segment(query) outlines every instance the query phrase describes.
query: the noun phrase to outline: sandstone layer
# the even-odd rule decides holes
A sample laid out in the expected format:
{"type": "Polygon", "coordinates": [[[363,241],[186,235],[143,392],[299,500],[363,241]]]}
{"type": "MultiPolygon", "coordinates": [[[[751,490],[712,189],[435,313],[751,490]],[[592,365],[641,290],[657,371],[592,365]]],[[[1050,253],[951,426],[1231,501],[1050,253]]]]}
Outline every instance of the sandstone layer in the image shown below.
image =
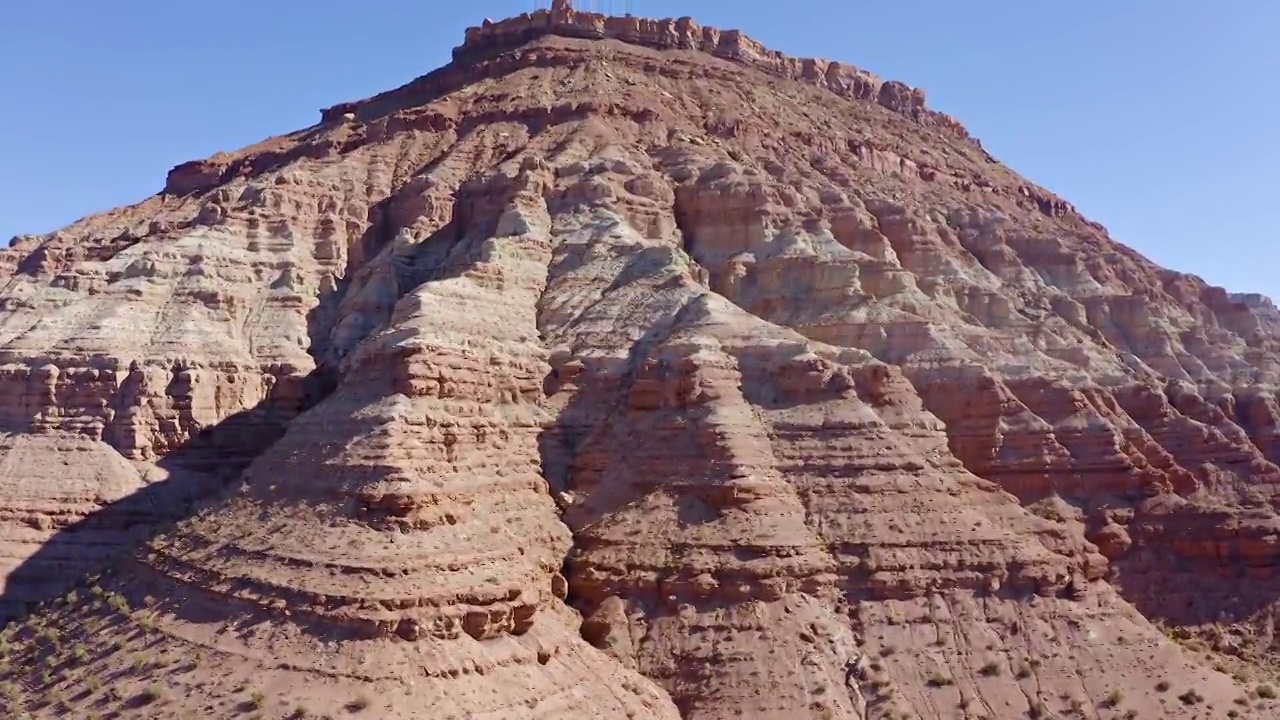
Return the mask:
{"type": "Polygon", "coordinates": [[[4,572],[3,710],[38,717],[342,716],[460,718],[969,718],[1273,716],[1265,683],[1276,603],[1277,382],[1280,310],[1152,265],[1061,200],[994,161],[955,120],[926,108],[922,92],[842,64],[786,58],[731,30],[578,12],[558,1],[556,8],[469,30],[451,65],[381,96],[329,108],[310,129],[174,168],[160,195],[40,238],[18,238],[0,259],[0,571],[4,572]],[[1214,663],[1170,640],[1155,622],[1215,643],[1214,663]]]}

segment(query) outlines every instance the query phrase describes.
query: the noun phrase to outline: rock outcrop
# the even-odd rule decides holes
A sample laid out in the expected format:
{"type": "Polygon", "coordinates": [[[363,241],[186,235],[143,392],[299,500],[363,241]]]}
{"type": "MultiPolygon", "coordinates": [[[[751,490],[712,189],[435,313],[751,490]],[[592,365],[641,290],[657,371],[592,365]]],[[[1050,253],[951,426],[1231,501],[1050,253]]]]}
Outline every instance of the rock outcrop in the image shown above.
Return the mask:
{"type": "Polygon", "coordinates": [[[1278,712],[1271,698],[1246,696],[1273,651],[1269,627],[1276,610],[1278,310],[1262,297],[1238,296],[1152,265],[1060,200],[995,162],[955,122],[924,107],[923,93],[836,63],[787,59],[736,33],[679,21],[608,17],[556,7],[469,30],[451,65],[381,96],[328,109],[316,127],[175,168],[156,198],[15,244],[0,257],[0,571],[4,571],[3,710],[44,718],[116,713],[153,717],[319,716],[549,718],[838,718],[1195,717],[1208,706],[1266,718],[1278,712]],[[1214,644],[1214,661],[1174,643],[1155,621],[1214,644]]]}
{"type": "MultiPolygon", "coordinates": [[[[692,49],[735,62],[749,65],[770,75],[816,85],[847,99],[873,102],[922,124],[941,128],[965,138],[969,137],[967,131],[952,117],[927,109],[923,91],[896,81],[883,81],[870,73],[842,63],[810,58],[792,58],[766,47],[736,30],[725,31],[699,25],[690,17],[656,20],[632,16],[616,17],[574,9],[570,3],[555,3],[552,8],[468,29],[464,43],[453,51],[453,60],[460,64],[487,58],[498,52],[520,46],[545,35],[594,39],[608,39],[659,49],[692,49]]],[[[347,105],[343,110],[357,109],[347,105]]]]}

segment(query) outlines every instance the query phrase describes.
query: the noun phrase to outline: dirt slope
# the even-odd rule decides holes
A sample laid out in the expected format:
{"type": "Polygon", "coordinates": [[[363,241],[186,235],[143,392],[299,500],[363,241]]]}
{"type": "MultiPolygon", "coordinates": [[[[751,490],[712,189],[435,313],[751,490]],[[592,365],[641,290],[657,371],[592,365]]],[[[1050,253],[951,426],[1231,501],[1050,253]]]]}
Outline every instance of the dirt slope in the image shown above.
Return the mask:
{"type": "Polygon", "coordinates": [[[740,35],[685,22],[611,18],[561,8],[469,30],[451,65],[382,96],[329,108],[310,129],[174,169],[159,196],[39,238],[22,238],[0,256],[0,548],[5,629],[0,708],[37,717],[822,718],[1275,717],[1268,680],[1275,602],[1278,312],[1265,298],[1241,297],[1149,263],[1056,197],[995,162],[955,120],[926,108],[922,92],[840,64],[785,58],[740,35]]]}

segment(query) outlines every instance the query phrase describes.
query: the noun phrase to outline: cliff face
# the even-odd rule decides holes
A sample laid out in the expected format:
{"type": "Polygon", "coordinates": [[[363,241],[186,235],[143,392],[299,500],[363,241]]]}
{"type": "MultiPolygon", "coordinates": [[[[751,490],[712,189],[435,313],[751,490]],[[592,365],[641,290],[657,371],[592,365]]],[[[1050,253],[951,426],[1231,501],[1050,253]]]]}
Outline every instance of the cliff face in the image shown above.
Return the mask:
{"type": "MultiPolygon", "coordinates": [[[[836,63],[785,58],[740,35],[679,22],[606,17],[557,8],[469,30],[453,64],[390,93],[325,110],[317,127],[174,168],[161,195],[40,238],[23,238],[0,256],[0,557],[5,558],[5,675],[18,680],[0,707],[46,717],[113,711],[155,716],[368,712],[379,717],[1009,718],[1088,710],[1177,718],[1228,706],[1248,688],[1168,640],[1151,621],[1179,626],[1248,661],[1268,658],[1276,594],[1277,378],[1280,314],[1265,298],[1237,296],[1150,264],[1058,199],[993,161],[955,121],[927,109],[921,92],[836,63]],[[66,593],[80,575],[112,570],[27,616],[32,602],[66,593]]],[[[1254,698],[1241,712],[1274,715],[1270,699],[1254,698]]]]}

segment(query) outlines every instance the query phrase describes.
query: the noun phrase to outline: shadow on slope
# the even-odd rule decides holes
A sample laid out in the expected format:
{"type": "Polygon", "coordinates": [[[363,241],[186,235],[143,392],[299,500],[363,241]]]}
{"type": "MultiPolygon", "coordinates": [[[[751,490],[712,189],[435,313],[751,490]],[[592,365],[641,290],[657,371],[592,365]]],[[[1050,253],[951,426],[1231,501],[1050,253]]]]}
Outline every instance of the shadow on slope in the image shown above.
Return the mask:
{"type": "MultiPolygon", "coordinates": [[[[124,559],[186,519],[227,507],[248,480],[245,471],[285,436],[292,422],[336,393],[339,384],[338,365],[363,340],[385,328],[397,303],[424,283],[461,277],[483,260],[482,242],[461,230],[458,222],[448,222],[419,244],[397,243],[393,206],[403,200],[394,193],[369,208],[369,227],[358,242],[360,254],[369,260],[348,270],[338,287],[320,296],[318,305],[308,313],[309,352],[318,368],[298,382],[278,382],[272,395],[258,405],[207,428],[156,463],[170,478],[151,484],[59,530],[9,575],[0,604],[0,621],[8,623],[29,615],[39,603],[60,597],[89,577],[115,568],[124,559]],[[108,537],[120,544],[93,566],[73,561],[86,545],[108,537]],[[352,315],[364,318],[352,328],[345,321],[352,315]],[[391,285],[368,292],[370,284],[391,285]]],[[[394,469],[367,468],[342,480],[348,485],[340,494],[351,498],[359,495],[349,484],[381,480],[394,469]]],[[[334,447],[305,447],[309,441],[300,441],[282,451],[307,454],[310,463],[319,463],[334,447]]],[[[190,619],[209,608],[203,603],[171,603],[169,609],[190,619]]],[[[283,507],[299,501],[300,495],[285,488],[268,504],[283,507]]],[[[205,572],[203,568],[184,566],[180,571],[197,577],[205,572]]],[[[125,595],[144,595],[138,588],[116,587],[125,595]]],[[[427,173],[439,162],[437,158],[421,170],[427,173]]],[[[318,489],[310,485],[292,490],[312,492],[318,489]]],[[[305,627],[308,621],[299,615],[294,622],[305,627]]]]}
{"type": "MultiPolygon", "coordinates": [[[[317,368],[298,382],[278,382],[268,397],[254,407],[231,416],[205,429],[155,463],[169,478],[146,486],[56,531],[39,549],[10,573],[0,596],[0,623],[7,624],[28,615],[37,604],[64,594],[85,577],[106,570],[138,547],[171,529],[176,523],[224,503],[239,486],[237,481],[252,462],[283,436],[290,422],[329,396],[337,388],[337,365],[354,343],[334,348],[331,335],[341,318],[340,309],[358,273],[373,261],[349,268],[336,287],[323,291],[306,317],[310,353],[317,368]],[[82,556],[86,545],[111,545],[110,535],[123,539],[96,563],[87,563],[82,556]]],[[[352,249],[356,257],[373,259],[389,244],[396,233],[388,211],[399,198],[394,192],[368,208],[368,227],[352,249]]],[[[399,296],[413,288],[400,288],[399,296]]],[[[421,170],[428,171],[438,159],[421,170]]]]}
{"type": "Polygon", "coordinates": [[[320,368],[302,380],[304,390],[301,402],[279,390],[255,407],[235,414],[204,430],[155,464],[168,475],[168,479],[150,484],[56,531],[38,550],[12,571],[6,580],[4,593],[0,595],[0,619],[6,623],[24,618],[38,604],[67,592],[88,576],[102,571],[146,542],[169,530],[178,522],[225,501],[245,468],[283,435],[289,421],[327,396],[334,386],[332,374],[320,368]],[[103,544],[111,546],[96,567],[82,557],[88,546],[99,550],[103,544]]]}

